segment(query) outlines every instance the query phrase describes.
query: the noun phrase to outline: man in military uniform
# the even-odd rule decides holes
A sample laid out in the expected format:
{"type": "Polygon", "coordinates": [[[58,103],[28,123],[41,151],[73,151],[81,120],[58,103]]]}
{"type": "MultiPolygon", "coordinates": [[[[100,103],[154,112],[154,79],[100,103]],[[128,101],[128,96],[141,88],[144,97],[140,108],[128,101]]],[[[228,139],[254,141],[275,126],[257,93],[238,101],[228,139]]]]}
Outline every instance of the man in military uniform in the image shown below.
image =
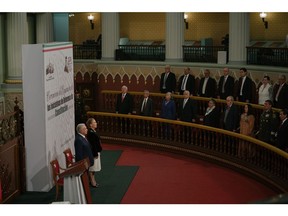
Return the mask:
{"type": "Polygon", "coordinates": [[[264,103],[264,110],[260,117],[260,125],[259,130],[256,134],[259,140],[263,141],[270,144],[274,145],[275,137],[275,133],[277,132],[279,120],[277,115],[272,109],[272,104],[273,104],[271,100],[266,100],[264,103]]]}

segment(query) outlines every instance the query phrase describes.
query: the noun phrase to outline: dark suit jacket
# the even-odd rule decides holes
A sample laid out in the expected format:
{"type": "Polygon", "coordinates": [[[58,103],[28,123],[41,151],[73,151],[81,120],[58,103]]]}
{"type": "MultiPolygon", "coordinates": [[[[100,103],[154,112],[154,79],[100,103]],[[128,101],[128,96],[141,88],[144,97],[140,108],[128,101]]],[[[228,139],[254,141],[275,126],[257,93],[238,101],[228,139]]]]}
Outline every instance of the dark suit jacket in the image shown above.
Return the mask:
{"type": "Polygon", "coordinates": [[[237,130],[237,129],[239,125],[239,121],[240,117],[239,112],[237,108],[234,104],[232,104],[227,115],[226,122],[224,122],[225,110],[226,112],[227,106],[225,109],[223,115],[223,128],[230,131],[237,130]]]}
{"type": "Polygon", "coordinates": [[[179,120],[187,122],[192,122],[192,119],[195,119],[196,121],[197,113],[197,107],[195,103],[195,101],[190,98],[189,98],[186,103],[184,109],[183,107],[184,99],[180,101],[182,102],[178,104],[178,116],[179,120]]]}
{"type": "Polygon", "coordinates": [[[204,78],[201,78],[198,91],[199,96],[203,97],[207,97],[214,98],[216,94],[216,80],[213,78],[209,77],[208,81],[206,85],[205,94],[202,94],[202,88],[204,83],[204,79],[206,78],[202,77],[204,78]]]}
{"type": "Polygon", "coordinates": [[[142,113],[141,110],[144,98],[143,99],[141,102],[140,107],[140,108],[139,112],[141,116],[153,116],[153,111],[154,113],[153,107],[153,103],[152,99],[148,97],[146,104],[146,107],[145,105],[144,109],[142,113]]]}
{"type": "Polygon", "coordinates": [[[126,93],[126,94],[123,101],[122,100],[122,93],[121,93],[117,95],[116,108],[116,112],[118,112],[120,114],[125,114],[132,113],[133,109],[133,100],[132,96],[128,93],[126,93]]]}
{"type": "Polygon", "coordinates": [[[90,166],[93,166],[94,164],[94,159],[90,145],[90,143],[83,137],[79,134],[77,133],[75,137],[75,143],[74,141],[75,151],[75,160],[76,162],[86,158],[88,157],[90,162],[90,166]]]}
{"type": "Polygon", "coordinates": [[[166,85],[165,83],[166,89],[163,89],[163,85],[164,81],[165,72],[161,74],[160,87],[160,92],[163,93],[172,92],[170,93],[175,92],[176,86],[176,77],[174,73],[172,72],[170,72],[166,80],[166,85]]]}
{"type": "Polygon", "coordinates": [[[176,106],[174,100],[170,100],[166,105],[166,101],[164,100],[163,100],[161,109],[161,113],[160,117],[162,118],[174,120],[176,119],[176,106]]]}
{"type": "Polygon", "coordinates": [[[242,92],[242,96],[240,96],[240,92],[242,83],[243,77],[240,77],[239,82],[237,83],[239,83],[237,91],[237,96],[239,99],[239,101],[246,102],[244,101],[249,100],[250,103],[252,100],[252,82],[253,82],[250,78],[246,76],[246,77],[243,87],[242,92]]]}
{"type": "Polygon", "coordinates": [[[204,116],[203,124],[207,126],[215,127],[219,127],[219,111],[217,107],[215,107],[209,114],[205,115],[204,116]]]}
{"type": "Polygon", "coordinates": [[[222,93],[222,87],[224,80],[224,76],[221,76],[218,84],[218,95],[219,95],[221,99],[225,99],[229,96],[234,96],[234,85],[235,81],[233,77],[229,75],[228,76],[224,86],[224,93],[222,93]]]}
{"type": "Polygon", "coordinates": [[[97,132],[90,128],[88,130],[87,138],[90,144],[93,156],[95,157],[98,156],[98,152],[101,152],[102,150],[101,142],[100,137],[97,133],[97,132]]]}
{"type": "MultiPolygon", "coordinates": [[[[187,90],[191,93],[189,94],[195,95],[195,77],[192,75],[190,73],[186,82],[185,90],[187,90]]],[[[185,75],[182,75],[179,80],[179,82],[178,91],[179,91],[182,96],[184,91],[182,90],[181,90],[183,79],[185,75]]]]}
{"type": "Polygon", "coordinates": [[[285,150],[283,151],[287,150],[288,146],[288,119],[286,119],[284,123],[279,127],[277,134],[277,147],[280,149],[285,150]]]}
{"type": "Polygon", "coordinates": [[[288,108],[288,85],[285,83],[282,88],[280,92],[278,97],[278,101],[276,102],[275,98],[277,93],[280,86],[279,84],[276,84],[273,92],[274,107],[276,108],[285,109],[283,108],[288,108]]]}

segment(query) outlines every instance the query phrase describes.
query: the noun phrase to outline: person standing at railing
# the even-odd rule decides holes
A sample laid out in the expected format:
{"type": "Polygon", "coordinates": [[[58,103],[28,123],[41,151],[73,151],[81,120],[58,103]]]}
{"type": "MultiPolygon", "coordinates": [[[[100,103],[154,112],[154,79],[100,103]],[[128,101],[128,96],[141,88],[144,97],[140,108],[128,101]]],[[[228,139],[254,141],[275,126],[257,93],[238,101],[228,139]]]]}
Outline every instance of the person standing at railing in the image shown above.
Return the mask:
{"type": "Polygon", "coordinates": [[[281,122],[277,132],[277,147],[282,150],[288,152],[288,122],[287,117],[288,113],[288,109],[282,109],[279,114],[280,120],[281,122]]]}
{"type": "Polygon", "coordinates": [[[271,100],[272,102],[273,98],[272,100],[273,89],[272,85],[270,83],[270,77],[268,76],[264,76],[262,81],[262,85],[259,87],[258,92],[258,103],[262,105],[264,105],[264,104],[266,100],[271,100]]]}
{"type": "Polygon", "coordinates": [[[256,134],[256,137],[260,140],[264,142],[269,143],[274,145],[275,143],[275,134],[277,130],[279,121],[278,122],[278,118],[276,114],[272,109],[272,106],[273,104],[271,100],[266,100],[264,103],[264,110],[260,117],[260,121],[259,130],[256,134]]]}
{"type": "Polygon", "coordinates": [[[216,90],[217,86],[216,81],[214,78],[210,77],[210,71],[209,69],[205,69],[204,73],[204,77],[201,78],[198,91],[198,96],[202,97],[215,98],[216,94],[216,90]]]}
{"type": "Polygon", "coordinates": [[[176,88],[176,77],[174,73],[170,71],[172,70],[171,69],[170,65],[166,65],[165,68],[165,72],[161,74],[160,85],[160,91],[161,93],[165,93],[169,92],[174,93],[176,88]]]}
{"type": "Polygon", "coordinates": [[[280,75],[278,79],[278,83],[276,84],[275,84],[273,93],[274,107],[277,108],[283,109],[288,108],[288,86],[286,82],[286,76],[284,75],[280,75]]]}
{"type": "Polygon", "coordinates": [[[141,116],[148,116],[152,117],[154,113],[153,104],[153,100],[149,97],[149,93],[150,94],[148,90],[144,90],[143,99],[141,103],[140,104],[141,108],[140,106],[140,110],[139,112],[141,116]]]}
{"type": "MultiPolygon", "coordinates": [[[[171,96],[171,92],[167,92],[165,96],[165,98],[162,103],[160,117],[164,119],[175,120],[176,120],[176,106],[174,100],[172,100],[171,96]]],[[[169,139],[171,132],[171,128],[169,124],[167,123],[163,123],[162,132],[163,138],[169,139]]]]}
{"type": "Polygon", "coordinates": [[[214,99],[210,99],[208,103],[208,106],[204,115],[203,119],[203,123],[204,125],[213,127],[218,128],[219,126],[219,111],[217,107],[216,106],[216,101],[214,99]]]}
{"type": "Polygon", "coordinates": [[[223,74],[220,78],[218,85],[218,94],[217,98],[220,99],[226,99],[228,96],[233,95],[234,91],[234,85],[235,81],[233,77],[229,74],[229,68],[224,68],[223,70],[223,74]]]}
{"type": "Polygon", "coordinates": [[[240,68],[240,76],[238,84],[237,95],[236,99],[237,101],[251,103],[252,101],[252,86],[253,84],[251,78],[250,79],[247,75],[248,73],[246,68],[240,68]]]}
{"type": "Polygon", "coordinates": [[[184,70],[184,74],[180,77],[179,81],[178,90],[181,96],[182,94],[183,96],[184,91],[187,90],[189,91],[191,95],[195,95],[195,78],[191,73],[191,71],[189,67],[186,67],[184,70]]]}
{"type": "MultiPolygon", "coordinates": [[[[252,108],[251,104],[245,104],[244,107],[242,115],[241,113],[240,122],[240,134],[241,134],[253,137],[254,135],[254,129],[255,117],[254,117],[252,108]]],[[[240,140],[239,142],[238,155],[240,158],[250,156],[253,154],[251,146],[248,146],[248,143],[243,140],[240,140]]]]}
{"type": "Polygon", "coordinates": [[[223,115],[223,119],[222,121],[223,127],[226,131],[227,130],[231,131],[236,132],[239,125],[239,113],[238,109],[234,103],[234,97],[232,96],[228,96],[226,99],[226,106],[223,115]]]}
{"type": "Polygon", "coordinates": [[[178,105],[178,120],[186,122],[191,122],[195,123],[196,122],[197,114],[197,107],[195,103],[195,101],[190,98],[190,92],[187,90],[185,90],[183,94],[184,97],[178,105]]]}
{"type": "MultiPolygon", "coordinates": [[[[116,113],[123,114],[132,114],[133,108],[133,99],[132,95],[128,93],[128,87],[124,85],[121,88],[121,94],[120,92],[117,96],[116,105],[116,113]]],[[[121,121],[120,118],[118,124],[122,126],[121,131],[122,129],[122,133],[129,133],[130,122],[129,119],[124,119],[124,117],[121,121]]]]}

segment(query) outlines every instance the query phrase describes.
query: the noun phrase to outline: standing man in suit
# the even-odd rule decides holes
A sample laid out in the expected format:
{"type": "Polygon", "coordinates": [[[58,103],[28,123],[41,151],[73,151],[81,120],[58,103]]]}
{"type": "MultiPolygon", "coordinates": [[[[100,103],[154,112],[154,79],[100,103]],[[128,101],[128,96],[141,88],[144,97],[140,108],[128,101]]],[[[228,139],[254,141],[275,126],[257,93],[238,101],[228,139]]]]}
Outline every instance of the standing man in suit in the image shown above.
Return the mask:
{"type": "Polygon", "coordinates": [[[288,150],[288,121],[287,119],[288,109],[282,109],[279,114],[279,115],[281,121],[281,123],[277,132],[277,147],[282,150],[287,152],[288,150]]]}
{"type": "Polygon", "coordinates": [[[237,101],[245,102],[250,103],[251,103],[252,99],[252,84],[253,84],[251,79],[247,76],[247,72],[248,73],[246,68],[240,68],[240,76],[238,84],[237,95],[237,101]]]}
{"type": "Polygon", "coordinates": [[[133,100],[132,96],[128,93],[128,87],[124,85],[121,88],[121,93],[117,95],[116,106],[116,113],[123,114],[131,114],[133,110],[133,100]]]}
{"type": "Polygon", "coordinates": [[[286,76],[284,75],[280,75],[278,79],[278,83],[276,84],[275,85],[273,93],[274,106],[277,108],[283,109],[287,108],[288,110],[288,86],[286,82],[286,76]]]}
{"type": "Polygon", "coordinates": [[[144,90],[144,94],[140,109],[140,115],[143,116],[148,116],[152,117],[153,115],[153,102],[151,98],[149,98],[149,94],[150,94],[148,90],[144,90]]]}
{"type": "Polygon", "coordinates": [[[233,96],[228,96],[226,99],[226,105],[224,113],[223,123],[223,127],[225,130],[234,131],[234,133],[237,129],[239,125],[239,111],[237,107],[236,107],[234,103],[234,99],[233,96]]]}
{"type": "Polygon", "coordinates": [[[204,77],[202,78],[201,78],[198,91],[198,95],[201,97],[207,97],[214,98],[216,95],[216,80],[214,78],[210,77],[210,71],[209,69],[205,69],[204,73],[204,77]]]}
{"type": "Polygon", "coordinates": [[[189,94],[195,95],[195,78],[191,73],[191,71],[189,67],[186,67],[184,70],[184,74],[180,77],[179,82],[178,90],[181,96],[182,95],[185,90],[187,90],[191,93],[189,94]]]}
{"type": "MultiPolygon", "coordinates": [[[[116,105],[116,113],[123,114],[132,114],[133,108],[133,100],[132,96],[128,93],[128,87],[124,85],[123,85],[121,89],[121,94],[120,92],[117,96],[116,105]]],[[[129,133],[130,126],[130,122],[129,119],[122,118],[122,120],[121,122],[119,118],[119,125],[122,125],[122,133],[129,133]]]]}
{"type": "Polygon", "coordinates": [[[229,68],[224,68],[223,70],[223,74],[220,78],[218,85],[218,98],[222,99],[226,99],[228,96],[233,95],[234,89],[234,83],[235,81],[233,77],[231,76],[230,75],[229,68]]]}
{"type": "MultiPolygon", "coordinates": [[[[94,159],[90,144],[86,138],[86,137],[88,130],[85,124],[83,123],[81,123],[76,126],[76,133],[74,145],[75,149],[75,160],[76,162],[82,160],[86,158],[88,158],[90,162],[90,167],[94,165],[94,159]]],[[[89,172],[90,182],[91,185],[94,182],[96,182],[94,175],[89,172]]]]}
{"type": "Polygon", "coordinates": [[[161,74],[160,87],[160,91],[161,93],[165,93],[169,92],[173,93],[175,92],[176,84],[176,77],[174,73],[170,71],[172,70],[171,69],[170,65],[166,65],[165,68],[165,72],[161,74]]]}
{"type": "Polygon", "coordinates": [[[197,117],[196,110],[197,108],[195,103],[190,97],[190,92],[187,90],[185,90],[183,94],[184,98],[179,104],[178,113],[178,120],[186,122],[191,122],[195,123],[196,121],[196,115],[197,117]]]}

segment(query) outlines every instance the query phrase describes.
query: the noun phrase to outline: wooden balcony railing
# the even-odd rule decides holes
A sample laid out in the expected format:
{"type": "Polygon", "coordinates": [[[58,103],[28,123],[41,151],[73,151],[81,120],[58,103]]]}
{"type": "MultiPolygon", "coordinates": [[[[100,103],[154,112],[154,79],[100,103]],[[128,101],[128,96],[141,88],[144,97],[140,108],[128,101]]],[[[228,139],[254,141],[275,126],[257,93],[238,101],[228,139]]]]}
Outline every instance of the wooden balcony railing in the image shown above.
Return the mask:
{"type": "Polygon", "coordinates": [[[87,112],[88,117],[93,117],[97,120],[98,126],[98,130],[102,139],[106,142],[135,145],[147,148],[153,148],[191,156],[219,163],[242,172],[251,176],[272,188],[279,193],[286,193],[288,190],[288,154],[270,145],[253,138],[236,133],[199,124],[189,123],[152,117],[146,117],[135,115],[128,115],[103,112],[87,112]]]}
{"type": "Polygon", "coordinates": [[[102,50],[101,45],[95,44],[84,44],[82,45],[73,45],[73,58],[76,59],[101,59],[102,54],[102,50]]]}
{"type": "Polygon", "coordinates": [[[116,50],[116,54],[115,59],[118,60],[130,60],[149,61],[164,61],[165,59],[165,45],[119,45],[119,49],[116,50]]]}
{"type": "Polygon", "coordinates": [[[247,51],[247,64],[254,65],[263,65],[276,66],[287,67],[288,65],[288,48],[279,48],[251,47],[246,47],[247,51]]]}
{"type": "Polygon", "coordinates": [[[228,51],[226,46],[183,46],[183,61],[186,62],[200,62],[213,63],[217,63],[218,53],[218,51],[228,51]]]}
{"type": "MultiPolygon", "coordinates": [[[[101,105],[99,111],[111,112],[115,112],[115,108],[117,95],[121,92],[119,91],[104,90],[101,92],[102,100],[101,105]]],[[[198,114],[198,121],[201,121],[201,119],[205,114],[209,98],[205,98],[196,96],[191,96],[192,99],[196,101],[197,110],[198,114]]],[[[150,93],[149,97],[153,100],[154,104],[154,111],[155,115],[153,116],[158,116],[161,111],[161,107],[165,94],[157,93],[150,93]]],[[[143,92],[129,92],[133,97],[133,114],[139,114],[140,109],[143,96],[143,92]]],[[[256,104],[252,104],[253,109],[253,113],[255,117],[255,125],[254,130],[258,130],[259,127],[260,117],[263,111],[263,106],[256,104]]],[[[216,105],[221,113],[224,113],[226,102],[225,100],[215,99],[217,104],[216,105]]],[[[181,95],[173,94],[173,98],[175,101],[176,105],[181,103],[180,101],[184,97],[181,95]]],[[[243,108],[246,103],[234,101],[235,104],[242,113],[243,108]]],[[[278,109],[273,109],[276,111],[281,111],[278,109]]],[[[220,118],[223,116],[219,116],[219,120],[220,118]]]]}

